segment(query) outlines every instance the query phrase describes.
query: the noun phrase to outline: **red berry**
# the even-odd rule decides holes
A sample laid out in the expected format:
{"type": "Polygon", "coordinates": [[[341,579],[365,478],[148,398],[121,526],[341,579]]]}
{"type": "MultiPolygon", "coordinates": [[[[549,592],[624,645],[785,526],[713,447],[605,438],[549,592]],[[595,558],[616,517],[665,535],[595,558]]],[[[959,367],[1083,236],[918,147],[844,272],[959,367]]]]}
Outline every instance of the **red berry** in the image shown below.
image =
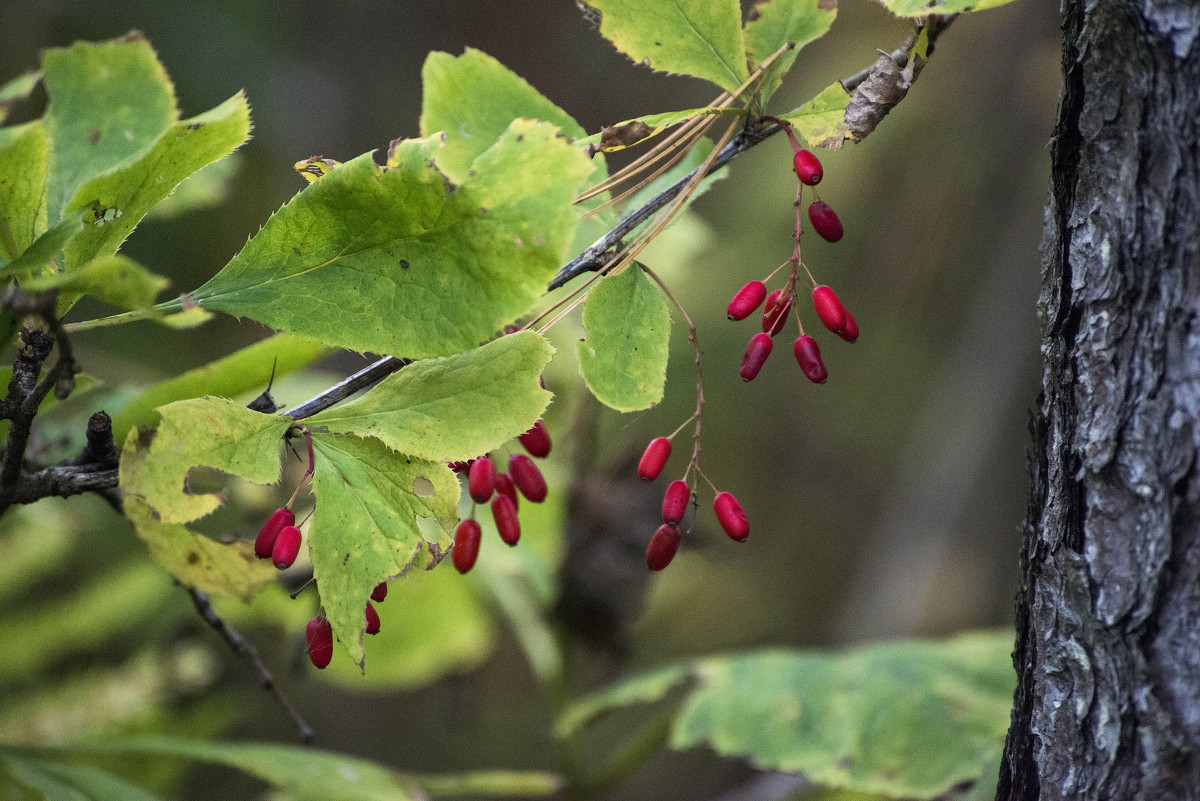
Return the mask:
{"type": "Polygon", "coordinates": [[[520,526],[516,509],[510,499],[504,495],[497,495],[492,502],[491,506],[493,518],[498,532],[502,540],[510,546],[516,545],[520,537],[520,526]]]}
{"type": "Polygon", "coordinates": [[[378,602],[384,601],[387,595],[387,581],[378,584],[373,590],[371,594],[371,600],[378,602]]]}
{"type": "Polygon", "coordinates": [[[829,286],[821,285],[814,288],[813,293],[813,303],[818,316],[827,329],[835,333],[839,332],[846,326],[848,312],[834,291],[829,286]]]}
{"type": "Polygon", "coordinates": [[[827,371],[821,359],[819,348],[816,342],[812,337],[806,335],[796,338],[794,345],[794,352],[796,360],[807,378],[814,383],[821,384],[827,380],[827,371]]]}
{"type": "Polygon", "coordinates": [[[254,548],[257,557],[263,559],[271,557],[274,545],[278,535],[284,527],[293,525],[295,521],[295,514],[288,508],[279,508],[273,512],[256,537],[254,548]]]}
{"type": "Polygon", "coordinates": [[[456,530],[452,552],[452,558],[454,566],[460,573],[465,574],[474,566],[478,555],[481,539],[481,528],[478,522],[472,519],[467,519],[460,522],[456,530]]]}
{"type": "Polygon", "coordinates": [[[381,626],[379,616],[372,603],[368,601],[365,608],[365,633],[371,635],[378,634],[381,626]]]}
{"type": "Polygon", "coordinates": [[[766,301],[762,324],[763,331],[773,336],[779,333],[786,323],[787,316],[791,309],[795,298],[794,294],[789,294],[781,304],[778,299],[784,290],[780,289],[772,292],[766,301]]]}
{"type": "Polygon", "coordinates": [[[843,227],[838,217],[831,207],[823,201],[817,200],[810,204],[808,211],[808,215],[814,229],[822,238],[831,243],[839,241],[843,236],[843,227]]]}
{"type": "Polygon", "coordinates": [[[474,460],[467,461],[458,461],[448,462],[448,467],[458,474],[468,471],[471,464],[474,460]]]}
{"type": "Polygon", "coordinates": [[[759,372],[772,351],[773,342],[769,334],[763,333],[757,333],[750,339],[741,362],[740,375],[743,380],[748,382],[754,379],[759,372]]]}
{"type": "Polygon", "coordinates": [[[542,458],[548,456],[551,451],[552,443],[547,430],[542,420],[538,420],[531,429],[518,437],[520,443],[531,456],[542,458]]]}
{"type": "Polygon", "coordinates": [[[669,565],[678,550],[681,538],[681,533],[675,525],[665,524],[657,529],[649,542],[646,554],[647,565],[651,570],[660,571],[669,565]]]}
{"type": "Polygon", "coordinates": [[[755,280],[748,283],[737,292],[730,302],[727,311],[727,315],[730,320],[741,320],[746,318],[760,306],[766,296],[766,289],[764,284],[760,281],[755,280]]]}
{"type": "Polygon", "coordinates": [[[308,623],[306,629],[306,636],[308,655],[313,665],[319,669],[324,669],[331,661],[333,649],[333,638],[331,625],[325,617],[314,617],[308,623]]]}
{"type": "Polygon", "coordinates": [[[468,487],[469,494],[476,503],[486,503],[494,493],[496,472],[494,464],[490,458],[484,456],[474,461],[469,470],[468,487]]]}
{"type": "Polygon", "coordinates": [[[302,537],[300,530],[292,524],[281,529],[275,541],[272,551],[272,559],[275,566],[279,569],[285,569],[291,566],[297,557],[301,545],[302,537]]]}
{"type": "Polygon", "coordinates": [[[855,342],[859,335],[859,330],[856,322],[852,315],[847,311],[846,315],[847,319],[843,328],[835,333],[844,340],[851,343],[855,342]]]}
{"type": "Polygon", "coordinates": [[[719,492],[714,499],[714,510],[721,526],[730,537],[736,541],[742,542],[749,536],[749,526],[747,516],[734,496],[727,492],[719,492]]]}
{"type": "Polygon", "coordinates": [[[547,494],[547,485],[541,472],[529,457],[523,454],[515,454],[509,459],[509,472],[516,487],[529,501],[536,503],[543,502],[547,494]]]}
{"type": "Polygon", "coordinates": [[[664,496],[662,510],[662,516],[665,523],[677,526],[683,519],[691,495],[691,491],[687,483],[682,480],[676,480],[669,485],[664,496]]]}
{"type": "Polygon", "coordinates": [[[641,479],[651,481],[657,478],[664,468],[671,454],[671,441],[665,437],[657,437],[650,442],[641,458],[638,468],[638,474],[641,479]]]}
{"type": "Polygon", "coordinates": [[[816,186],[823,178],[823,168],[818,158],[811,151],[801,149],[794,154],[794,169],[801,183],[811,186],[816,186]]]}
{"type": "Polygon", "coordinates": [[[512,502],[514,510],[519,510],[519,496],[515,485],[511,477],[506,473],[501,473],[496,476],[496,492],[500,495],[508,497],[512,502]]]}

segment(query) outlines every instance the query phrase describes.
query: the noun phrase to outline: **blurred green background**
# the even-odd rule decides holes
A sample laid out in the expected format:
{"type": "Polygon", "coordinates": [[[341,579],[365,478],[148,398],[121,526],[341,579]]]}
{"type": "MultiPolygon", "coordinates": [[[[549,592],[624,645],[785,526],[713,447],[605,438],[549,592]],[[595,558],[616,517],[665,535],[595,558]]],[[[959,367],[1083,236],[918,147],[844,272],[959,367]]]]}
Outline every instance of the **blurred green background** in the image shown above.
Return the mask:
{"type": "MultiPolygon", "coordinates": [[[[646,262],[661,271],[696,321],[706,357],[705,470],[719,487],[735,492],[750,516],[753,534],[744,546],[733,545],[702,516],[685,552],[659,577],[631,576],[623,563],[596,565],[590,577],[618,594],[623,650],[578,648],[581,688],[675,657],[770,645],[828,648],[873,640],[1010,625],[1026,486],[1027,419],[1038,392],[1037,309],[1038,249],[1058,77],[1059,38],[1053,6],[1026,1],[956,21],[905,102],[863,144],[825,153],[822,197],[837,209],[848,233],[838,245],[806,241],[806,261],[854,312],[863,334],[854,346],[819,336],[831,378],[820,388],[806,382],[782,346],[752,385],[738,380],[737,365],[755,322],[728,323],[724,306],[737,287],[768,272],[790,255],[794,184],[787,145],[779,137],[743,155],[646,262]]],[[[304,185],[291,164],[314,154],[342,160],[418,132],[421,64],[429,50],[483,49],[520,74],[591,130],[640,114],[703,105],[716,93],[707,83],[636,68],[598,35],[570,2],[421,2],[0,3],[0,80],[35,66],[44,48],[144,31],[173,78],[184,117],[204,111],[244,88],[256,126],[224,201],[212,208],[143,223],[123,251],[186,291],[215,273],[271,213],[304,185]]],[[[156,731],[288,741],[289,723],[217,638],[197,621],[184,594],[147,562],[128,526],[100,502],[44,502],[4,521],[5,550],[37,551],[0,584],[7,656],[0,657],[0,734],[40,743],[92,731],[156,731]]],[[[497,768],[556,769],[549,729],[552,713],[509,627],[488,623],[486,576],[466,585],[446,566],[407,596],[393,582],[380,637],[368,644],[369,686],[347,671],[332,685],[304,664],[299,633],[312,605],[275,594],[250,613],[224,607],[254,641],[325,746],[415,771],[497,768]]],[[[563,504],[571,496],[576,535],[627,543],[637,569],[663,487],[629,483],[631,455],[687,418],[695,402],[690,349],[677,329],[665,402],[651,412],[623,417],[586,402],[571,375],[577,321],[563,324],[548,385],[561,396],[547,418],[557,446],[549,472],[559,501],[530,521],[552,563],[563,504]]],[[[94,331],[75,340],[85,370],[110,385],[137,388],[222,355],[265,335],[255,324],[223,318],[190,332],[139,324],[94,331]]],[[[845,3],[830,34],[804,50],[770,109],[784,112],[902,43],[909,27],[866,0],[845,3]]],[[[663,755],[606,798],[714,798],[746,777],[747,766],[700,751],[663,755]]],[[[225,771],[203,768],[183,775],[174,798],[251,798],[258,784],[225,771]]],[[[279,497],[243,486],[211,529],[249,537],[279,497]]],[[[278,387],[280,402],[295,404],[363,362],[343,354],[278,387]]],[[[586,584],[588,561],[569,567],[586,584]]]]}

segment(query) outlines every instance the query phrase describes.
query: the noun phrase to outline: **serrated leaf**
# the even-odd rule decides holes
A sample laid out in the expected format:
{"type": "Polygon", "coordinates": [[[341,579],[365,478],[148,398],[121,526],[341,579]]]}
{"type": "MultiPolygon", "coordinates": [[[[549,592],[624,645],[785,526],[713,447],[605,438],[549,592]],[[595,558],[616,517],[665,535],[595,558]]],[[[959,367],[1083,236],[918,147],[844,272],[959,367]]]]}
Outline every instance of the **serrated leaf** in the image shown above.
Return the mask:
{"type": "Polygon", "coordinates": [[[555,730],[559,737],[569,737],[581,731],[583,727],[604,715],[621,708],[641,704],[654,703],[663,699],[674,689],[690,679],[696,671],[692,665],[684,663],[675,663],[625,680],[605,689],[576,700],[567,707],[555,723],[555,730]]]}
{"type": "Polygon", "coordinates": [[[170,283],[166,278],[152,273],[132,260],[120,255],[100,256],[70,273],[47,275],[27,281],[22,285],[25,290],[36,292],[55,289],[79,296],[90,295],[106,303],[128,310],[149,308],[154,304],[156,296],[170,283]]]}
{"type": "Polygon", "coordinates": [[[636,62],[644,62],[654,69],[704,78],[729,91],[737,89],[748,76],[741,24],[741,10],[737,0],[588,0],[588,4],[601,12],[600,33],[610,40],[617,49],[636,62]]]}
{"type": "Polygon", "coordinates": [[[62,221],[41,235],[23,252],[0,271],[0,280],[24,279],[49,272],[54,267],[53,262],[58,253],[65,247],[70,240],[82,231],[84,224],[81,214],[69,214],[62,221]]]}
{"type": "Polygon", "coordinates": [[[671,742],[678,749],[706,743],[720,754],[745,757],[761,769],[801,772],[818,784],[903,798],[933,799],[961,782],[977,780],[1000,746],[1008,728],[1015,677],[1011,663],[1012,632],[969,634],[944,642],[903,642],[869,646],[838,655],[782,651],[770,651],[703,660],[698,664],[698,681],[677,718],[671,742]]]}
{"type": "Polygon", "coordinates": [[[27,72],[7,82],[0,86],[0,124],[4,121],[12,106],[27,98],[33,91],[37,84],[43,78],[40,70],[27,72]]]}
{"type": "Polygon", "coordinates": [[[585,135],[585,130],[568,114],[515,73],[483,51],[467,47],[459,57],[443,52],[431,52],[426,58],[422,71],[423,94],[420,128],[423,137],[445,131],[445,145],[436,156],[437,165],[453,181],[460,183],[465,181],[474,160],[491,146],[508,128],[515,118],[547,121],[559,127],[563,135],[573,140],[585,135]]]}
{"type": "Polygon", "coordinates": [[[0,256],[6,262],[12,261],[27,249],[47,228],[46,187],[49,153],[49,141],[43,123],[39,120],[11,128],[0,128],[0,256]]]}
{"type": "Polygon", "coordinates": [[[241,770],[287,792],[296,798],[317,801],[424,801],[425,797],[410,778],[372,762],[316,749],[247,742],[217,743],[162,737],[141,737],[80,743],[61,750],[67,753],[100,755],[137,754],[168,756],[221,764],[241,770]]]}
{"type": "Polygon", "coordinates": [[[728,116],[745,116],[745,110],[738,108],[704,107],[700,108],[652,114],[627,120],[612,126],[606,126],[601,132],[576,141],[576,145],[590,145],[592,151],[609,152],[626,149],[654,136],[671,126],[697,117],[713,115],[728,116]]]}
{"type": "Polygon", "coordinates": [[[584,306],[583,323],[588,337],[577,345],[580,369],[589,390],[605,405],[622,412],[641,410],[654,405],[662,399],[669,353],[670,307],[662,290],[635,264],[618,274],[606,276],[592,290],[584,306]]]}
{"type": "Polygon", "coordinates": [[[757,15],[745,25],[744,34],[747,53],[754,64],[759,64],[788,42],[794,42],[796,47],[781,54],[769,69],[760,90],[760,102],[764,105],[780,84],[784,75],[792,66],[800,48],[822,36],[828,31],[837,14],[837,0],[759,0],[754,4],[752,13],[757,15]]]}
{"type": "Polygon", "coordinates": [[[423,550],[436,549],[435,558],[449,545],[449,533],[456,524],[460,488],[457,478],[445,463],[426,461],[395,452],[376,439],[313,433],[313,444],[317,462],[312,488],[318,504],[308,534],[308,548],[322,604],[335,633],[356,663],[364,666],[363,636],[365,604],[375,584],[404,573],[423,550]],[[444,533],[439,543],[426,543],[415,517],[433,517],[444,533]]]}
{"type": "Polygon", "coordinates": [[[977,3],[970,0],[946,0],[942,2],[935,0],[878,0],[882,5],[894,14],[901,17],[918,17],[933,14],[941,14],[964,13],[974,11],[981,11],[1005,5],[1014,0],[981,0],[977,3]]]}
{"type": "Polygon", "coordinates": [[[184,524],[164,522],[141,496],[126,493],[122,511],[133,524],[138,535],[147,544],[151,559],[185,585],[210,594],[232,596],[248,602],[268,583],[276,578],[278,572],[269,561],[257,559],[252,542],[245,540],[221,543],[189,530],[184,524]]]}
{"type": "Polygon", "coordinates": [[[131,428],[138,425],[148,427],[154,425],[159,418],[156,408],[172,402],[200,396],[206,393],[219,397],[235,397],[251,391],[265,390],[273,375],[281,377],[307,365],[329,353],[330,349],[312,340],[287,334],[276,334],[208,364],[158,383],[146,389],[112,416],[114,440],[123,443],[131,428]]]}
{"type": "Polygon", "coordinates": [[[584,155],[564,141],[550,124],[518,120],[472,164],[472,175],[447,194],[442,175],[428,163],[440,147],[436,140],[411,140],[394,144],[387,169],[376,166],[370,154],[351,160],[309,186],[282,208],[225,268],[190,297],[201,307],[252,318],[271,326],[353,349],[414,357],[443,356],[476,346],[529,308],[556,270],[578,222],[571,205],[577,186],[592,169],[584,155]]]}
{"type": "Polygon", "coordinates": [[[153,50],[140,33],[135,33],[104,43],[77,43],[69,47],[46,50],[43,57],[44,81],[49,101],[44,120],[52,142],[49,178],[49,220],[56,223],[77,187],[147,151],[177,118],[173,87],[153,50]]]}
{"type": "Polygon", "coordinates": [[[376,437],[392,449],[421,458],[445,462],[476,457],[527,431],[540,416],[553,395],[540,387],[538,379],[554,352],[545,339],[531,330],[503,336],[476,349],[448,357],[418,361],[387,377],[363,396],[337,405],[307,419],[306,424],[334,432],[376,437]]]}
{"type": "Polygon", "coordinates": [[[98,257],[115,254],[122,243],[146,213],[158,203],[168,197],[183,180],[198,170],[226,156],[248,139],[251,127],[249,107],[243,93],[239,93],[206,113],[172,124],[146,153],[125,166],[90,180],[75,191],[67,209],[98,209],[120,211],[109,221],[97,220],[72,241],[66,250],[66,267],[68,271],[98,257]]]}
{"type": "Polygon", "coordinates": [[[175,402],[158,408],[162,423],[153,431],[131,430],[125,441],[121,457],[119,484],[126,498],[139,495],[162,523],[184,523],[201,518],[221,505],[221,498],[214,494],[191,494],[186,487],[187,474],[195,467],[208,467],[261,484],[277,482],[280,474],[280,447],[282,437],[292,423],[290,418],[256,412],[224,398],[197,398],[175,402]]]}
{"type": "Polygon", "coordinates": [[[69,764],[51,759],[41,759],[22,754],[11,749],[0,747],[0,762],[4,763],[10,776],[24,786],[42,794],[47,801],[157,801],[157,797],[148,793],[141,788],[100,769],[69,764]]]}
{"type": "Polygon", "coordinates": [[[851,97],[840,82],[835,82],[823,90],[810,101],[780,117],[791,124],[797,137],[812,147],[822,147],[830,149],[839,149],[845,140],[850,137],[850,132],[845,122],[845,112],[851,97]]]}

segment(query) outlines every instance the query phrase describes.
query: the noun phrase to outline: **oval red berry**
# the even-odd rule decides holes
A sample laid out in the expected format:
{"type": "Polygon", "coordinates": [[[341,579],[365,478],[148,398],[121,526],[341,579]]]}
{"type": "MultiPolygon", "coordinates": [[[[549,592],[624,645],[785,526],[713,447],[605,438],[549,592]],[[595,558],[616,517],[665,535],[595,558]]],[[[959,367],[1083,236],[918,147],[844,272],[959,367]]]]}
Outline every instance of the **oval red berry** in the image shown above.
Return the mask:
{"type": "Polygon", "coordinates": [[[714,499],[714,510],[720,524],[729,537],[737,541],[743,541],[749,536],[749,526],[747,516],[734,496],[727,492],[719,492],[714,499]]]}
{"type": "Polygon", "coordinates": [[[456,530],[452,552],[452,560],[455,567],[459,572],[465,574],[474,566],[478,556],[481,539],[481,528],[478,522],[472,519],[467,519],[460,522],[456,530]]]}
{"type": "Polygon", "coordinates": [[[672,448],[670,440],[665,437],[657,437],[650,442],[641,458],[638,468],[638,474],[641,479],[652,481],[660,475],[670,457],[672,448]]]}
{"type": "Polygon", "coordinates": [[[681,533],[676,526],[669,524],[664,524],[657,529],[649,542],[646,555],[647,566],[653,571],[661,571],[670,564],[677,552],[681,539],[681,533]]]}
{"type": "Polygon", "coordinates": [[[794,355],[800,367],[807,378],[814,383],[821,384],[827,380],[827,371],[822,361],[819,348],[816,342],[812,337],[806,335],[797,338],[794,343],[794,355]]]}
{"type": "Polygon", "coordinates": [[[280,570],[291,567],[297,557],[301,545],[302,537],[300,530],[292,524],[281,529],[275,541],[272,551],[272,562],[280,570]]]}
{"type": "Polygon", "coordinates": [[[379,616],[372,603],[368,601],[365,608],[365,634],[374,635],[379,633],[381,625],[379,616]]]}
{"type": "Polygon", "coordinates": [[[741,320],[746,318],[762,304],[767,293],[763,282],[755,280],[746,284],[737,292],[730,302],[727,309],[727,315],[730,320],[741,320]]]}
{"type": "Polygon", "coordinates": [[[847,319],[847,311],[835,292],[829,286],[821,285],[814,288],[812,296],[814,307],[820,319],[825,327],[832,332],[837,333],[845,327],[847,319]]]}
{"type": "Polygon", "coordinates": [[[387,581],[378,584],[373,590],[371,594],[371,600],[378,602],[384,601],[387,595],[387,581]]]}
{"type": "Polygon", "coordinates": [[[544,501],[547,494],[547,485],[541,472],[529,457],[523,454],[515,454],[510,458],[508,471],[516,487],[525,498],[532,502],[537,503],[544,501]]]}
{"type": "Polygon", "coordinates": [[[519,496],[512,478],[506,473],[501,473],[496,476],[496,492],[507,497],[512,501],[514,509],[519,511],[519,496]]]}
{"type": "Polygon", "coordinates": [[[542,458],[548,456],[552,448],[552,443],[547,430],[542,420],[538,420],[531,429],[518,437],[519,442],[531,456],[542,458]]]}
{"type": "Polygon", "coordinates": [[[808,215],[814,229],[822,238],[831,243],[839,241],[843,236],[843,227],[837,215],[829,205],[823,201],[818,200],[810,204],[808,211],[808,215]]]}
{"type": "Polygon", "coordinates": [[[664,523],[678,525],[682,520],[686,513],[687,506],[691,496],[691,491],[687,483],[682,480],[676,480],[669,485],[664,496],[662,508],[662,515],[664,523]]]}
{"type": "Polygon", "coordinates": [[[498,495],[491,503],[492,514],[498,532],[502,540],[510,546],[516,545],[520,537],[520,526],[517,512],[511,500],[506,495],[498,495]]]}
{"type": "Polygon", "coordinates": [[[284,527],[293,525],[295,521],[295,515],[290,509],[280,508],[274,511],[262,528],[256,538],[254,547],[256,556],[261,559],[271,558],[274,545],[279,533],[284,527]]]}
{"type": "Polygon", "coordinates": [[[817,185],[823,177],[823,168],[817,156],[810,151],[801,149],[794,154],[794,169],[801,183],[811,186],[817,185]]]}
{"type": "Polygon", "coordinates": [[[308,622],[306,629],[306,638],[308,655],[312,664],[319,669],[324,669],[331,661],[333,650],[333,638],[331,625],[325,617],[315,617],[308,622]]]}
{"type": "Polygon", "coordinates": [[[768,296],[764,310],[762,325],[763,331],[771,336],[778,334],[786,324],[787,316],[790,311],[794,301],[795,295],[790,293],[782,302],[778,300],[784,290],[780,289],[774,291],[768,296]]]}
{"type": "Polygon", "coordinates": [[[843,328],[835,333],[844,340],[851,343],[855,342],[859,335],[859,330],[856,321],[848,311],[846,315],[847,319],[843,328]]]}
{"type": "Polygon", "coordinates": [[[494,464],[490,458],[484,456],[474,461],[469,470],[468,483],[468,491],[473,500],[477,503],[486,503],[494,493],[496,472],[494,464]]]}
{"type": "Polygon", "coordinates": [[[760,371],[771,352],[773,347],[773,342],[769,334],[759,333],[753,336],[748,344],[740,366],[740,375],[743,380],[748,382],[754,379],[760,371]]]}

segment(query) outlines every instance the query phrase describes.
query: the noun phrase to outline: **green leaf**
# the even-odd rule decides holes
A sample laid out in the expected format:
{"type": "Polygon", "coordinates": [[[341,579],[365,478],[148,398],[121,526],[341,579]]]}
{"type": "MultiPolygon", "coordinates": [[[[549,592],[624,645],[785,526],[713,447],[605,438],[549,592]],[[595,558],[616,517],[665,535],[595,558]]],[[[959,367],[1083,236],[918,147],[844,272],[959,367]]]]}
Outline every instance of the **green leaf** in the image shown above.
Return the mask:
{"type": "Polygon", "coordinates": [[[159,418],[156,408],[172,402],[208,394],[218,397],[235,397],[251,391],[265,390],[272,376],[281,377],[305,366],[329,353],[330,349],[313,340],[287,334],[276,334],[208,364],[151,386],[113,415],[114,440],[121,443],[134,426],[152,427],[159,418]]]}
{"type": "Polygon", "coordinates": [[[347,162],[309,186],[282,208],[222,271],[190,296],[201,307],[252,318],[271,326],[349,348],[414,357],[441,356],[473,348],[530,307],[558,267],[578,221],[571,205],[578,184],[592,169],[585,156],[560,138],[552,125],[518,120],[472,164],[472,175],[447,193],[441,174],[428,164],[440,147],[436,139],[410,140],[393,144],[387,169],[376,166],[369,153],[347,162]]]}
{"type": "Polygon", "coordinates": [[[120,255],[100,256],[70,273],[47,275],[27,281],[22,285],[25,290],[37,292],[52,289],[64,290],[75,295],[91,295],[106,303],[125,309],[145,309],[153,306],[156,296],[169,284],[168,280],[147,270],[132,260],[120,255]]]}
{"type": "Polygon", "coordinates": [[[635,145],[656,135],[671,126],[698,117],[711,115],[730,116],[746,116],[746,110],[738,108],[703,107],[678,111],[652,114],[627,120],[612,126],[606,126],[601,132],[576,141],[576,145],[591,145],[591,150],[606,152],[618,151],[635,145]]]}
{"type": "Polygon", "coordinates": [[[586,725],[615,710],[634,705],[658,702],[666,697],[671,691],[691,678],[695,671],[693,666],[685,663],[676,663],[630,678],[610,687],[577,700],[569,705],[554,725],[557,736],[565,738],[574,735],[586,725]]]}
{"type": "Polygon", "coordinates": [[[50,759],[33,758],[0,746],[0,758],[12,777],[25,786],[43,794],[47,801],[157,801],[156,797],[138,787],[99,769],[68,764],[50,759]]]}
{"type": "Polygon", "coordinates": [[[780,84],[785,73],[791,68],[800,48],[822,36],[828,31],[837,14],[837,0],[759,0],[754,4],[752,15],[757,15],[745,25],[744,33],[747,52],[755,65],[759,64],[788,42],[794,42],[796,47],[781,54],[770,68],[760,91],[760,102],[764,105],[780,84]]]}
{"type": "Polygon", "coordinates": [[[918,17],[933,14],[940,14],[963,13],[973,11],[980,11],[1005,5],[1013,0],[981,0],[977,2],[970,0],[910,0],[878,0],[882,5],[896,15],[902,17],[918,17]]]}
{"type": "Polygon", "coordinates": [[[585,130],[568,114],[515,73],[483,51],[468,48],[458,57],[442,52],[430,52],[422,69],[423,94],[420,128],[423,137],[445,131],[445,145],[436,156],[437,165],[453,182],[460,183],[465,181],[474,160],[492,146],[516,118],[545,121],[557,125],[568,139],[575,140],[585,135],[585,130]]]}
{"type": "Polygon", "coordinates": [[[88,755],[133,754],[168,756],[221,764],[241,770],[289,793],[297,798],[315,801],[425,801],[412,779],[371,762],[317,749],[254,743],[216,743],[161,737],[142,737],[80,743],[62,751],[88,755]]]}
{"type": "Polygon", "coordinates": [[[0,86],[0,124],[5,120],[11,107],[27,98],[32,93],[38,82],[42,81],[42,73],[39,69],[27,72],[7,82],[0,86]]]}
{"type": "Polygon", "coordinates": [[[49,98],[45,120],[52,143],[49,177],[49,219],[56,223],[68,201],[82,184],[146,152],[178,117],[173,88],[154,51],[140,33],[135,32],[105,43],[82,43],[46,51],[43,58],[46,90],[49,98]]]}
{"type": "Polygon", "coordinates": [[[506,797],[521,798],[551,796],[557,797],[563,787],[563,779],[559,775],[544,772],[503,770],[505,771],[480,771],[458,774],[432,775],[417,775],[412,778],[431,798],[455,797],[472,798],[493,798],[506,797]]]}
{"type": "Polygon", "coordinates": [[[49,273],[54,268],[53,261],[71,239],[81,232],[84,224],[81,216],[77,214],[69,214],[66,218],[40,236],[16,258],[0,271],[0,280],[10,280],[14,278],[24,281],[30,277],[49,273]]]}
{"type": "Polygon", "coordinates": [[[635,411],[651,407],[662,399],[669,353],[670,309],[663,291],[638,267],[634,265],[617,274],[605,277],[593,288],[586,301],[583,314],[583,324],[588,337],[577,345],[581,372],[589,389],[605,405],[622,412],[635,411]]]}
{"type": "Polygon", "coordinates": [[[421,458],[445,462],[476,457],[527,431],[543,412],[553,395],[540,387],[538,378],[554,352],[544,338],[528,330],[501,337],[478,348],[452,356],[418,361],[387,377],[363,396],[337,405],[306,420],[307,425],[335,432],[375,437],[394,450],[421,458]]]}
{"type": "Polygon", "coordinates": [[[780,117],[791,124],[797,137],[812,147],[822,147],[830,149],[839,149],[845,140],[851,136],[845,121],[845,112],[851,96],[839,82],[835,82],[822,91],[807,103],[780,117]]]}
{"type": "Polygon", "coordinates": [[[43,124],[39,120],[11,128],[0,128],[0,256],[5,261],[11,261],[21,254],[47,229],[46,184],[50,143],[43,124]]]}
{"type": "Polygon", "coordinates": [[[221,543],[194,532],[179,523],[164,522],[141,496],[126,494],[123,506],[124,513],[133,524],[138,535],[147,545],[151,559],[185,585],[210,594],[236,597],[247,603],[268,583],[276,578],[277,572],[272,564],[255,556],[252,542],[243,540],[221,543]]]}
{"type": "Polygon", "coordinates": [[[801,772],[818,784],[903,798],[934,799],[961,782],[975,781],[991,762],[1007,731],[1015,678],[1011,664],[1012,632],[969,634],[944,642],[904,642],[870,646],[839,655],[769,651],[705,660],[698,664],[698,680],[676,721],[671,744],[680,749],[704,743],[723,755],[743,756],[762,769],[801,772]]]}
{"type": "Polygon", "coordinates": [[[185,523],[205,516],[220,506],[222,500],[215,494],[191,494],[186,487],[187,474],[194,467],[208,467],[261,484],[273,483],[279,480],[281,439],[292,423],[291,418],[259,413],[224,398],[196,398],[169,404],[158,409],[162,421],[157,429],[131,431],[125,441],[120,464],[120,486],[126,498],[139,495],[154,512],[155,517],[165,523],[185,523]]]}
{"type": "Polygon", "coordinates": [[[457,478],[444,462],[425,461],[392,451],[376,439],[313,433],[313,447],[317,458],[313,489],[318,504],[306,539],[321,600],[333,630],[357,664],[364,666],[363,636],[365,604],[376,583],[403,574],[423,551],[431,553],[435,564],[449,546],[449,533],[455,527],[460,487],[457,478]],[[415,517],[433,517],[443,532],[437,542],[426,542],[415,517]]]}
{"type": "Polygon", "coordinates": [[[95,258],[115,254],[122,243],[146,213],[158,203],[168,197],[183,180],[201,168],[226,156],[248,139],[251,127],[248,104],[243,93],[239,92],[228,100],[204,114],[173,124],[148,152],[125,166],[88,181],[75,192],[68,205],[68,209],[117,210],[110,222],[98,219],[73,241],[66,251],[66,267],[68,271],[95,258]]]}
{"type": "Polygon", "coordinates": [[[741,10],[737,0],[589,0],[588,4],[601,12],[600,32],[620,51],[636,62],[644,62],[654,69],[704,78],[729,91],[737,89],[748,77],[741,24],[741,10]]]}

